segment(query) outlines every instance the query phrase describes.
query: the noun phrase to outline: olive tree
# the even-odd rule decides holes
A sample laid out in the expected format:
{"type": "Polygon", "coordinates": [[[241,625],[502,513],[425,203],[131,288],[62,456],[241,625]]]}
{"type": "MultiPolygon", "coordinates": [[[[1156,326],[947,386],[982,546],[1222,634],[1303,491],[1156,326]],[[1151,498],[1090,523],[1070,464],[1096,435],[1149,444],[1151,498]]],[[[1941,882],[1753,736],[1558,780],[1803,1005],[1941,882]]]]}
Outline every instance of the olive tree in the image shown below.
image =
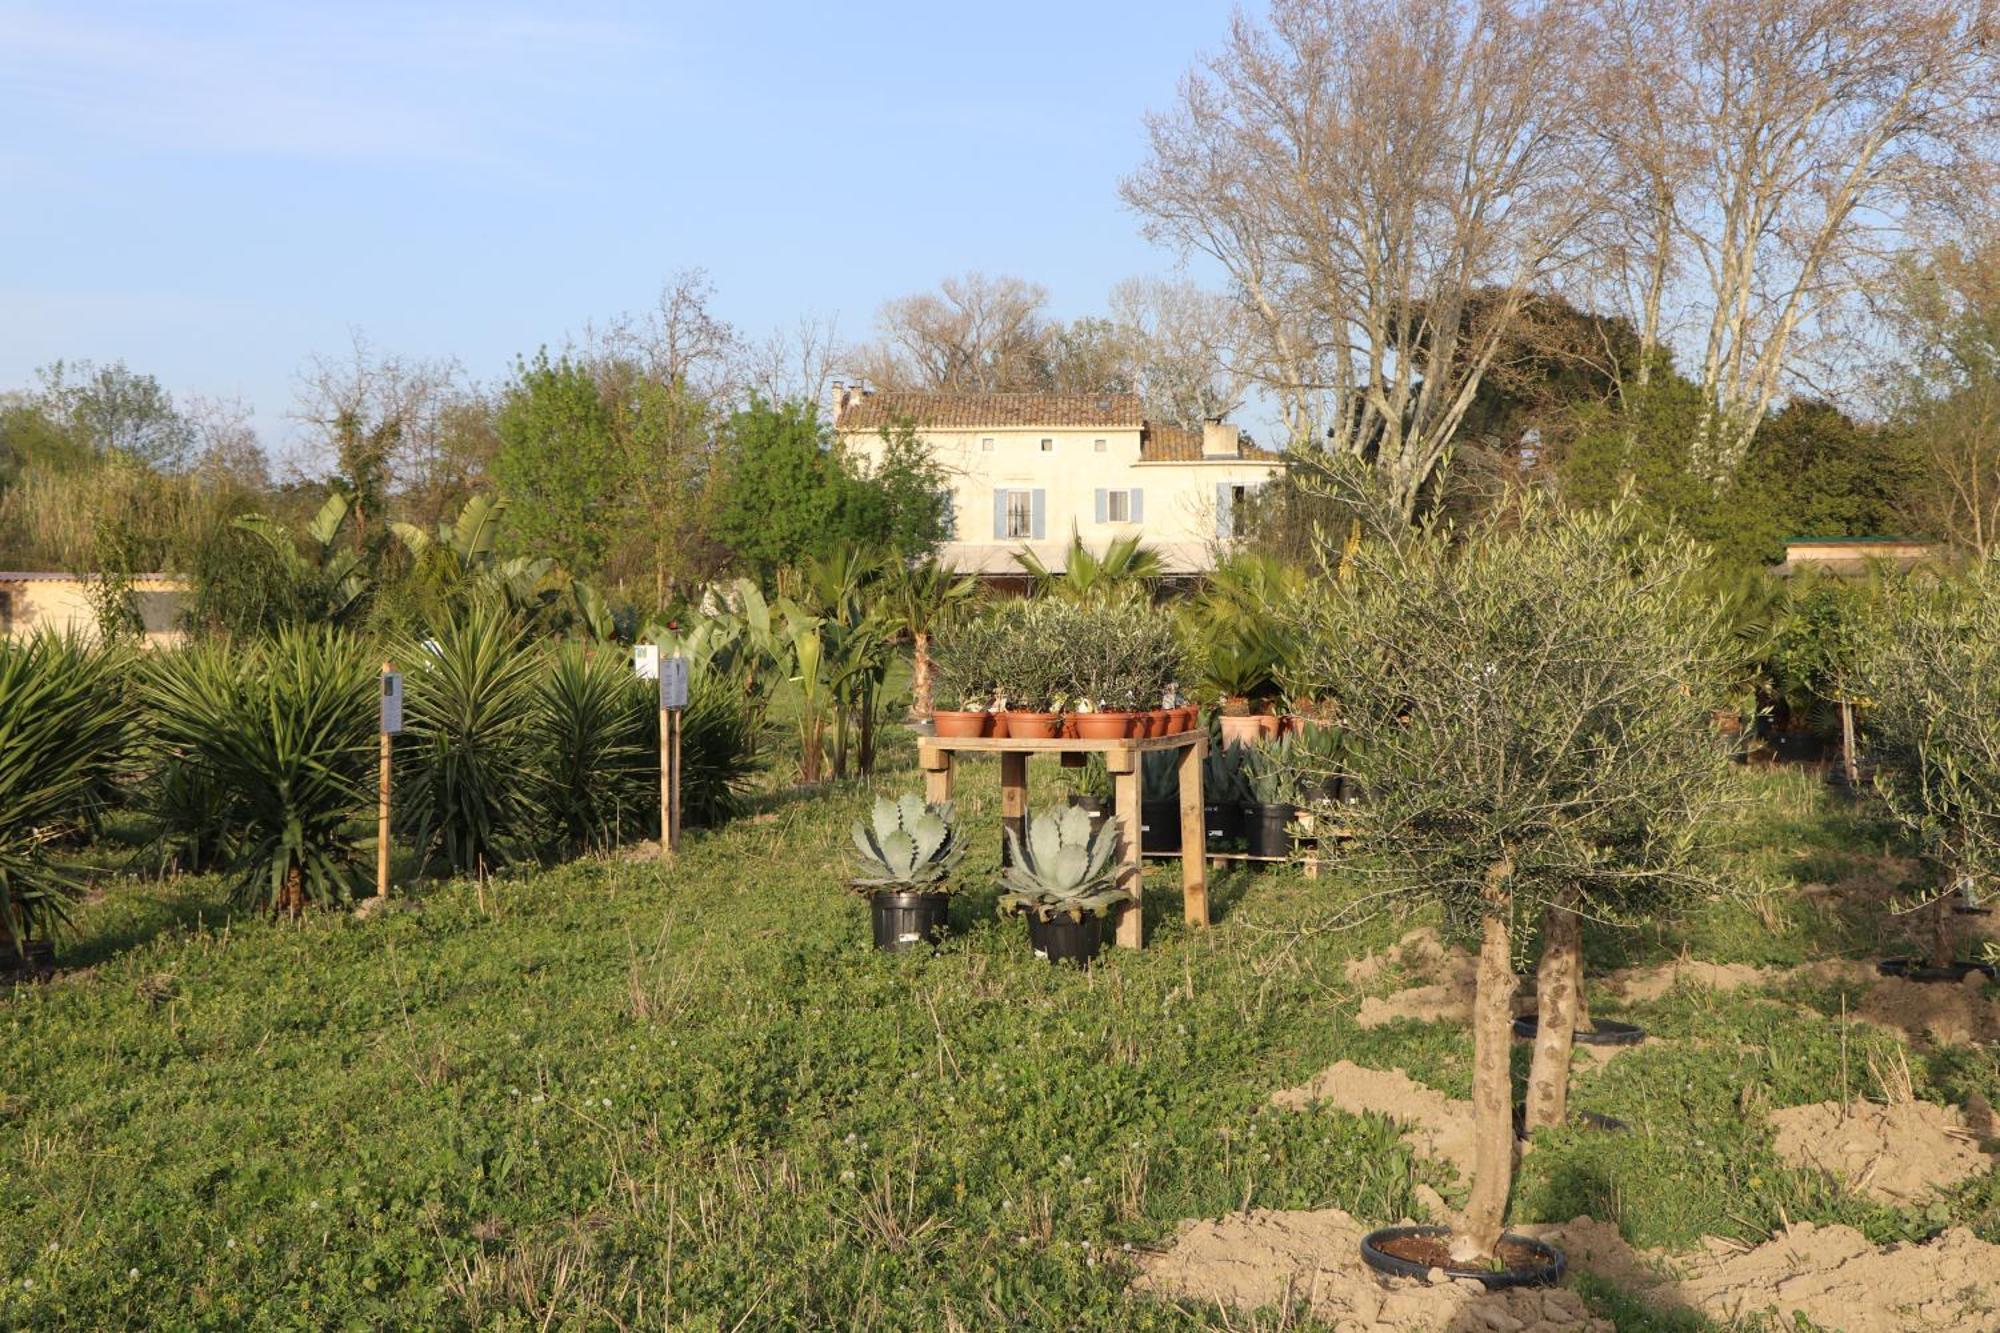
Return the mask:
{"type": "Polygon", "coordinates": [[[1515,954],[1528,926],[1539,918],[1544,950],[1537,981],[1540,1024],[1530,1090],[1530,1124],[1558,1123],[1564,1116],[1571,1045],[1580,1004],[1580,919],[1640,922],[1711,886],[1699,862],[1703,817],[1722,796],[1728,757],[1711,715],[1725,695],[1727,646],[1717,612],[1694,592],[1704,553],[1678,537],[1645,534],[1628,510],[1573,514],[1532,498],[1466,532],[1385,521],[1347,555],[1351,573],[1301,609],[1302,676],[1337,704],[1348,745],[1344,766],[1367,796],[1344,814],[1353,831],[1346,858],[1370,889],[1362,902],[1434,900],[1450,932],[1479,942],[1474,1023],[1477,1142],[1472,1196],[1453,1250],[1461,1260],[1489,1259],[1499,1238],[1512,1176],[1512,1093],[1509,1064],[1515,954]]]}
{"type": "Polygon", "coordinates": [[[1993,702],[2000,697],[2000,574],[1991,562],[1982,562],[1957,581],[1915,581],[1893,589],[1883,598],[1864,669],[1869,700],[1869,727],[1878,763],[1876,786],[1895,819],[1910,833],[1935,874],[1933,888],[1912,905],[1930,904],[1936,912],[1931,962],[1940,968],[1952,964],[1954,950],[1948,897],[1959,884],[1977,884],[2000,869],[2000,711],[1993,702]]]}

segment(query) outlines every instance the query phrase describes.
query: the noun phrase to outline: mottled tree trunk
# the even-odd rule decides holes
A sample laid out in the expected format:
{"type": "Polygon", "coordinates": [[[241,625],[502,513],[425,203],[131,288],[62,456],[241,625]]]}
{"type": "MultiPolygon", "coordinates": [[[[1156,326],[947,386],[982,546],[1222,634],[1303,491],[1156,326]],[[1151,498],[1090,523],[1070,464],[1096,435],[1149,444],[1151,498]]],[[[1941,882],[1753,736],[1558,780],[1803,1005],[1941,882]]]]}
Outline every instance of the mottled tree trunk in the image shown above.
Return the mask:
{"type": "Polygon", "coordinates": [[[1514,1148],[1510,1062],[1512,1001],[1517,982],[1512,967],[1510,932],[1511,900],[1505,884],[1512,874],[1511,864],[1502,862],[1489,871],[1481,949],[1477,966],[1473,1021],[1475,1049],[1473,1092],[1475,1131],[1473,1183],[1461,1230],[1453,1236],[1453,1259],[1463,1262],[1491,1259],[1500,1240],[1511,1185],[1514,1148]]]}
{"type": "Polygon", "coordinates": [[[1543,949],[1537,976],[1537,1031],[1527,1092],[1525,1123],[1527,1130],[1556,1126],[1565,1122],[1572,1050],[1579,1019],[1582,973],[1579,919],[1571,909],[1552,902],[1544,912],[1543,949]]]}
{"type": "Polygon", "coordinates": [[[1938,897],[1934,906],[1932,953],[1932,966],[1939,968],[1949,968],[1956,960],[1956,947],[1953,929],[1953,900],[1957,895],[1956,882],[1938,897]]]}
{"type": "Polygon", "coordinates": [[[918,717],[929,717],[934,711],[930,646],[931,635],[926,631],[916,631],[913,636],[914,645],[912,679],[913,711],[918,717]]]}

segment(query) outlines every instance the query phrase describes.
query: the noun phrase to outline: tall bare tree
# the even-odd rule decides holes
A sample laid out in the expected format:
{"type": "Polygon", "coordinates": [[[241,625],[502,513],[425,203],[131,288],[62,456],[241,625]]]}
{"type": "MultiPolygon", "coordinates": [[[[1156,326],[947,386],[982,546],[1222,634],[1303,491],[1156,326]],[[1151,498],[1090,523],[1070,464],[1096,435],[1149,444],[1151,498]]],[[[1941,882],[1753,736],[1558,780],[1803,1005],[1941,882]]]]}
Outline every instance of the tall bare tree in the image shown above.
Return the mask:
{"type": "Polygon", "coordinates": [[[345,357],[315,356],[299,376],[294,418],[316,429],[318,449],[349,493],[356,545],[366,545],[371,527],[381,532],[392,490],[400,484],[426,477],[440,461],[447,408],[461,396],[462,370],[455,361],[400,357],[379,353],[358,330],[345,357]]]}
{"type": "Polygon", "coordinates": [[[1318,440],[1373,461],[1405,515],[1412,513],[1443,460],[1492,356],[1536,285],[1572,257],[1593,207],[1596,152],[1586,136],[1587,84],[1579,78],[1594,31],[1574,4],[1503,0],[1275,0],[1267,25],[1239,15],[1221,52],[1185,77],[1174,110],[1149,118],[1150,158],[1122,189],[1153,237],[1218,260],[1232,279],[1257,351],[1258,378],[1276,395],[1293,441],[1318,440]]]}
{"type": "Polygon", "coordinates": [[[1131,348],[1136,385],[1151,418],[1190,425],[1229,414],[1243,403],[1248,380],[1238,360],[1242,339],[1235,306],[1226,295],[1201,288],[1188,280],[1143,277],[1123,280],[1110,291],[1110,315],[1131,348]]]}
{"type": "Polygon", "coordinates": [[[1031,391],[1048,387],[1046,288],[1019,278],[973,272],[944,279],[935,292],[918,293],[888,301],[877,314],[878,339],[855,354],[854,370],[882,389],[950,389],[981,392],[1031,391]]]}

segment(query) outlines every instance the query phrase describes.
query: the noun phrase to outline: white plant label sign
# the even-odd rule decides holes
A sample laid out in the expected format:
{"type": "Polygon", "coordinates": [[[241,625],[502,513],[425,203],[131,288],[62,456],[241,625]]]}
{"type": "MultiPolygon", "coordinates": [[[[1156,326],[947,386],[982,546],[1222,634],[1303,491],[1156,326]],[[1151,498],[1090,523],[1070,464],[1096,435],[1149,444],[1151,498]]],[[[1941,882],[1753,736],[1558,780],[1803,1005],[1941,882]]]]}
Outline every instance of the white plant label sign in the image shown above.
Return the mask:
{"type": "Polygon", "coordinates": [[[659,662],[657,667],[660,683],[660,697],[661,707],[667,709],[683,709],[688,705],[689,689],[688,660],[677,655],[659,662]]]}
{"type": "Polygon", "coordinates": [[[381,675],[380,730],[385,735],[397,735],[403,731],[403,676],[397,672],[386,672],[381,675]]]}
{"type": "Polygon", "coordinates": [[[641,644],[634,645],[633,667],[636,676],[641,679],[654,680],[660,677],[660,654],[658,644],[641,644]]]}

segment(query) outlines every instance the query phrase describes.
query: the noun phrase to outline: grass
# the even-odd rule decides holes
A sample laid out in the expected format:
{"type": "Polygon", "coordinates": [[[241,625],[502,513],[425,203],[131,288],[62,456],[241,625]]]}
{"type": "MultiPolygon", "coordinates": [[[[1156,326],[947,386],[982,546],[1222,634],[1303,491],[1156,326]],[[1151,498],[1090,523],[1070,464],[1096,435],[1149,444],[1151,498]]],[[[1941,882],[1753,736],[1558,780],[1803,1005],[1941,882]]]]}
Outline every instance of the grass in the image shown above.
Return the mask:
{"type": "MultiPolygon", "coordinates": [[[[692,839],[676,865],[607,860],[425,891],[420,908],[366,921],[318,915],[297,926],[230,914],[213,882],[106,883],[81,913],[72,974],[0,999],[0,1328],[568,1327],[1165,1329],[1278,1325],[1131,1294],[1131,1249],[1161,1243],[1179,1219],[1250,1207],[1339,1207],[1367,1220],[1415,1215],[1418,1182],[1457,1193],[1449,1168],[1413,1160],[1387,1122],[1329,1111],[1277,1112],[1266,1098],[1339,1058],[1388,1067],[1465,1096],[1470,1052],[1463,1033],[1442,1023],[1359,1030],[1342,965],[1409,926],[1382,918],[1349,932],[1304,930],[1343,900],[1340,880],[1234,873],[1217,883],[1218,927],[1189,933],[1167,875],[1150,880],[1151,946],[1081,975],[1030,958],[1015,923],[994,919],[997,813],[989,764],[962,770],[961,805],[976,826],[954,940],[935,958],[872,953],[861,902],[840,891],[846,826],[870,797],[860,785],[766,797],[757,815],[692,839]]],[[[1523,1167],[1517,1217],[1611,1216],[1640,1244],[1763,1234],[1786,1218],[1851,1222],[1883,1240],[1963,1221],[2000,1240],[2000,1188],[1988,1180],[1921,1214],[1855,1203],[1771,1158],[1762,1109],[1828,1097],[1885,1038],[1764,996],[1679,993],[1630,1012],[1682,1044],[1638,1051],[1578,1080],[1578,1102],[1641,1126],[1632,1136],[1549,1135],[1523,1167]]],[[[1714,939],[1774,961],[1853,941],[1858,928],[1779,892],[1749,942],[1742,902],[1712,904],[1669,935],[1620,942],[1635,957],[1714,939]]],[[[1747,820],[1734,855],[1780,886],[1857,844],[1850,814],[1785,778],[1750,778],[1745,790],[1800,800],[1781,827],[1747,820]]],[[[1919,1094],[2000,1096],[1990,1057],[1912,1053],[1919,1094]]],[[[1680,1331],[1709,1326],[1586,1284],[1585,1292],[1623,1327],[1680,1331]]]]}

